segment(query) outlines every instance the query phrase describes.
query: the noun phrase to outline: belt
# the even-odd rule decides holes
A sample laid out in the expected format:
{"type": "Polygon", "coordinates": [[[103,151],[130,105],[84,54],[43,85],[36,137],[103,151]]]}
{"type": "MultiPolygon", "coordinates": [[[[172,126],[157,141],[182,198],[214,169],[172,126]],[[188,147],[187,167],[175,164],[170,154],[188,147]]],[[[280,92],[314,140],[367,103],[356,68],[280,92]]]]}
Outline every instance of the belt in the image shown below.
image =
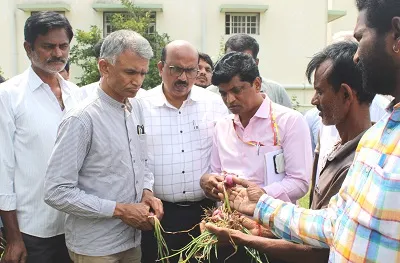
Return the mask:
{"type": "Polygon", "coordinates": [[[173,202],[161,201],[165,204],[163,205],[173,205],[181,207],[189,207],[195,205],[203,205],[203,204],[207,205],[210,201],[211,200],[204,199],[203,200],[197,201],[189,201],[177,202],[173,202]]]}

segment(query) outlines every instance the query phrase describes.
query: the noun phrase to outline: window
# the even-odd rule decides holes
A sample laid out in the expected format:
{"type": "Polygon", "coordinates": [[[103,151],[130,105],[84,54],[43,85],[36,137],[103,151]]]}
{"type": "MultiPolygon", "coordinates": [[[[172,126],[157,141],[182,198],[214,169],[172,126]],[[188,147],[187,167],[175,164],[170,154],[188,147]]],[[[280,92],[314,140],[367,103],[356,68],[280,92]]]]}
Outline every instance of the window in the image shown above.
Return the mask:
{"type": "MultiPolygon", "coordinates": [[[[103,33],[104,37],[105,37],[114,31],[116,30],[114,29],[113,29],[111,24],[112,16],[116,14],[121,14],[124,18],[128,19],[129,17],[129,13],[125,12],[104,12],[103,15],[103,33]]],[[[155,11],[151,11],[150,13],[150,17],[152,21],[149,25],[148,30],[148,34],[154,34],[156,30],[156,13],[155,11]]]]}
{"type": "Polygon", "coordinates": [[[241,33],[259,35],[259,30],[260,24],[259,13],[226,13],[225,16],[225,34],[228,35],[232,34],[241,33]]]}

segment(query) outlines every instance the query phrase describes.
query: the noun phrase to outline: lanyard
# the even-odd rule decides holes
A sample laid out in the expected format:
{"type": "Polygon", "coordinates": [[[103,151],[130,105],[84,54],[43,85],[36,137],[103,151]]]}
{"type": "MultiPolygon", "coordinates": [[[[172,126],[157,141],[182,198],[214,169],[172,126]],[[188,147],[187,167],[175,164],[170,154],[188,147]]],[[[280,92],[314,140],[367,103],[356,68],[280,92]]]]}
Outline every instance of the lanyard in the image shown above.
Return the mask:
{"type": "MultiPolygon", "coordinates": [[[[271,122],[270,120],[271,129],[273,133],[273,145],[276,146],[280,146],[280,142],[279,135],[278,126],[276,122],[276,117],[272,108],[272,102],[270,102],[270,112],[271,122]]],[[[257,146],[258,152],[260,146],[266,146],[262,143],[257,141],[244,141],[239,135],[236,130],[236,125],[233,119],[233,127],[237,136],[239,140],[248,145],[255,146],[257,146]]]]}

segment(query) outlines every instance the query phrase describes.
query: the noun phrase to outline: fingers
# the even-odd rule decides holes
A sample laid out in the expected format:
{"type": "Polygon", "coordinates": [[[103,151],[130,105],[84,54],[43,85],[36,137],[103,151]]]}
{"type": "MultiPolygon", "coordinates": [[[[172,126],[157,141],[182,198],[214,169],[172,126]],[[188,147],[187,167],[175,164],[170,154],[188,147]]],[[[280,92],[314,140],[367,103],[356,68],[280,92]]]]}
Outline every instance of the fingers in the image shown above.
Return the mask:
{"type": "Polygon", "coordinates": [[[164,214],[163,205],[160,199],[154,197],[154,198],[151,199],[151,207],[153,210],[158,219],[161,220],[164,214]]]}
{"type": "Polygon", "coordinates": [[[204,225],[206,229],[212,233],[217,234],[220,232],[220,228],[215,225],[211,223],[207,223],[204,225]]]}
{"type": "Polygon", "coordinates": [[[249,183],[248,181],[244,179],[240,179],[239,177],[232,177],[232,180],[234,184],[244,186],[242,187],[247,188],[249,187],[249,183]]]}

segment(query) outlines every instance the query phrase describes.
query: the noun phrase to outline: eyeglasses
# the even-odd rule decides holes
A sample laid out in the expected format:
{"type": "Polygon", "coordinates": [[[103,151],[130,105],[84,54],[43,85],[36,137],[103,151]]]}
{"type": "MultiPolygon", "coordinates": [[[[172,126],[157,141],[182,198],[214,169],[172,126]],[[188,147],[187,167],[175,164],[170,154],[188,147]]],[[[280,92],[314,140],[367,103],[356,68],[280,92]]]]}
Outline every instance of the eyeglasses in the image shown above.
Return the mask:
{"type": "MultiPolygon", "coordinates": [[[[196,77],[197,76],[199,72],[198,68],[183,68],[176,66],[169,65],[168,68],[169,68],[169,72],[171,76],[177,77],[181,76],[185,71],[186,76],[188,79],[192,79],[196,77]]],[[[168,65],[166,62],[162,62],[164,63],[168,65]]]]}

